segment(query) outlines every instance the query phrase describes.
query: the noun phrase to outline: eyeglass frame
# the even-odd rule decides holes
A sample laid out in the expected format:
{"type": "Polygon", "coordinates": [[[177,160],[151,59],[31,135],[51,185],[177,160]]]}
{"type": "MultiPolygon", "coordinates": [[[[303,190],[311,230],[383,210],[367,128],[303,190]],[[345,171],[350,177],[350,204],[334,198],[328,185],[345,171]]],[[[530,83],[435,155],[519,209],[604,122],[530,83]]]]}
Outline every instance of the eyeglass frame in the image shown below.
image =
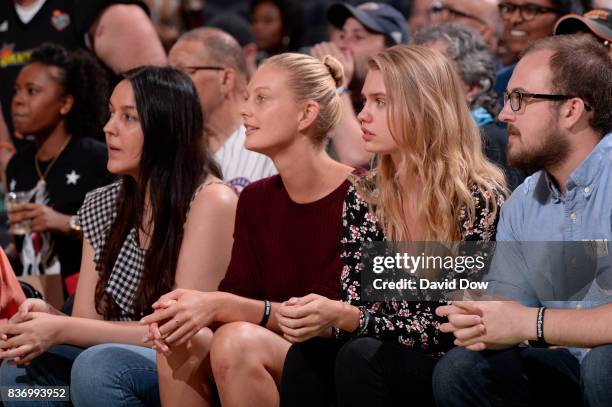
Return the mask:
{"type": "Polygon", "coordinates": [[[181,68],[179,68],[189,74],[192,74],[200,70],[206,70],[221,71],[225,70],[225,67],[217,66],[186,66],[181,68]],[[186,71],[188,71],[188,70],[193,72],[190,73],[186,71]]]}
{"type": "Polygon", "coordinates": [[[564,11],[560,9],[537,5],[537,4],[528,3],[523,5],[518,5],[513,3],[507,2],[503,2],[498,5],[499,12],[502,19],[507,19],[517,10],[519,11],[519,15],[523,21],[531,21],[539,15],[549,13],[554,13],[560,15],[564,13],[564,11]],[[525,10],[530,8],[534,12],[533,16],[527,18],[524,13],[525,10]],[[503,11],[508,7],[514,8],[511,11],[503,11]]]}
{"type": "Polygon", "coordinates": [[[428,9],[430,15],[446,11],[459,17],[471,19],[477,21],[482,24],[487,25],[489,24],[482,19],[477,16],[472,15],[455,9],[449,6],[441,4],[435,4],[428,9]]]}
{"type": "MultiPolygon", "coordinates": [[[[510,100],[510,107],[513,112],[517,112],[520,111],[523,105],[523,98],[533,99],[537,99],[555,101],[562,101],[571,99],[577,97],[575,96],[555,94],[544,94],[524,92],[516,89],[510,92],[504,90],[504,107],[510,100]],[[518,108],[515,109],[512,103],[512,94],[519,94],[519,99],[518,108]]],[[[590,112],[593,108],[585,102],[584,104],[585,110],[590,112]]]]}

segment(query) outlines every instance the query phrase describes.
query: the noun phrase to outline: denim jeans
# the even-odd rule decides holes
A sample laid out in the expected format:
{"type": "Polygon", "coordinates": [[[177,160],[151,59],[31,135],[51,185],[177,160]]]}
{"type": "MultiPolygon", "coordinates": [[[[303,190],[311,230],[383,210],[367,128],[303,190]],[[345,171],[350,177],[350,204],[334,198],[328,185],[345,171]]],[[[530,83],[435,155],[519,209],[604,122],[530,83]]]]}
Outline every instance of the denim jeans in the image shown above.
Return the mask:
{"type": "Polygon", "coordinates": [[[581,362],[566,349],[544,349],[521,346],[499,351],[472,352],[461,348],[454,348],[440,360],[434,371],[433,380],[433,387],[436,403],[441,406],[501,406],[544,405],[575,405],[602,406],[608,405],[612,399],[612,344],[593,348],[588,352],[581,362]]]}
{"type": "MultiPolygon", "coordinates": [[[[151,349],[138,346],[121,344],[103,344],[84,349],[63,345],[56,346],[34,360],[29,367],[11,366],[4,363],[0,368],[0,386],[70,386],[71,398],[74,405],[91,407],[102,406],[160,406],[155,352],[151,349]]],[[[31,406],[65,406],[69,404],[58,402],[48,402],[44,404],[33,402],[31,406]]],[[[28,406],[26,402],[6,403],[6,407],[17,406],[28,406]]]]}
{"type": "MultiPolygon", "coordinates": [[[[51,348],[45,353],[34,359],[29,366],[14,366],[4,362],[0,365],[0,386],[20,387],[39,386],[70,386],[70,370],[73,362],[84,349],[66,345],[58,345],[51,348]]],[[[13,401],[15,402],[4,401],[5,407],[25,407],[30,406],[34,407],[69,406],[69,402],[47,401],[13,401]]]]}

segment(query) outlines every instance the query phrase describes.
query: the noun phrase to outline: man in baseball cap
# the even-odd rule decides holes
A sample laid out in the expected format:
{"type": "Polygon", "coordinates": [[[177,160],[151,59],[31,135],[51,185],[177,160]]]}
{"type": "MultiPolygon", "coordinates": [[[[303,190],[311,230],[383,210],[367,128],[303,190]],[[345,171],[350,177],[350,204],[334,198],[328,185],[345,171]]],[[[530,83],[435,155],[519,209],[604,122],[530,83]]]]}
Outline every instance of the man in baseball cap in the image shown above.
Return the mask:
{"type": "Polygon", "coordinates": [[[554,31],[554,35],[581,33],[585,33],[593,35],[599,41],[608,47],[608,52],[612,57],[612,11],[607,9],[596,9],[588,12],[581,16],[576,14],[569,14],[559,19],[555,26],[554,31]]]}
{"type": "Polygon", "coordinates": [[[382,3],[369,2],[356,6],[345,3],[336,3],[329,8],[327,14],[330,25],[338,31],[331,42],[324,42],[316,45],[310,50],[313,56],[320,58],[328,54],[334,56],[343,63],[345,83],[338,91],[343,101],[343,112],[341,121],[331,134],[330,153],[343,163],[354,166],[362,166],[368,163],[371,154],[366,151],[361,135],[360,125],[354,112],[361,110],[361,90],[368,68],[368,59],[388,47],[408,43],[408,27],[405,17],[392,6],[382,3]]]}
{"type": "Polygon", "coordinates": [[[407,24],[403,15],[397,10],[391,6],[384,3],[369,2],[357,6],[353,6],[347,3],[337,3],[332,5],[328,10],[328,21],[336,27],[342,29],[348,18],[354,18],[368,30],[374,33],[382,34],[390,44],[394,45],[408,42],[408,37],[407,24]]]}

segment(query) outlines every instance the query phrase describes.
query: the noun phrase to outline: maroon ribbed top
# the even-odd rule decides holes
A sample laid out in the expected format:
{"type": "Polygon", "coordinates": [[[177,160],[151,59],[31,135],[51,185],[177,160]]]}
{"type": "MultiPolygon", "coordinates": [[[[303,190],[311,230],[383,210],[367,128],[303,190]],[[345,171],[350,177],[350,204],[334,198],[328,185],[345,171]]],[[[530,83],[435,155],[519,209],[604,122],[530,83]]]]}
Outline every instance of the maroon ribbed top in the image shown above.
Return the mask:
{"type": "Polygon", "coordinates": [[[342,250],[341,239],[342,212],[344,199],[349,185],[347,180],[324,198],[311,203],[299,204],[292,201],[284,187],[281,177],[277,175],[250,184],[242,192],[238,202],[231,262],[225,277],[219,286],[220,290],[251,298],[281,302],[293,296],[302,296],[314,293],[338,300],[340,275],[343,264],[339,256],[342,250]]]}

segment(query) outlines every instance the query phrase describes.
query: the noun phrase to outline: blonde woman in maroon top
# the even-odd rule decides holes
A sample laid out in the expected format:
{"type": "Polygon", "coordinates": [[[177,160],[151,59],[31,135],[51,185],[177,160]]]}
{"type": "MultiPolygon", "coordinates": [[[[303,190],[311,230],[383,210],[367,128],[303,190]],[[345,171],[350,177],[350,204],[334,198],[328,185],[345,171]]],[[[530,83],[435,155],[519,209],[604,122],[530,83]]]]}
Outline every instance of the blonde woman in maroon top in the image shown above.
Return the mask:
{"type": "Polygon", "coordinates": [[[312,57],[298,54],[281,54],[267,60],[252,77],[241,114],[246,128],[246,148],[270,156],[280,174],[257,182],[244,189],[239,200],[231,263],[218,292],[209,293],[187,290],[176,290],[164,296],[154,305],[155,313],[143,319],[158,347],[158,365],[162,403],[169,405],[205,405],[213,403],[211,387],[216,385],[221,403],[225,406],[270,406],[279,404],[278,386],[286,353],[290,344],[281,334],[275,314],[281,302],[313,292],[338,299],[341,267],[340,246],[342,207],[353,169],[335,161],[326,154],[324,144],[327,133],[339,121],[341,105],[336,89],[342,82],[342,68],[337,60],[327,56],[322,62],[312,57]],[[182,347],[190,339],[190,346],[182,347]]]}

